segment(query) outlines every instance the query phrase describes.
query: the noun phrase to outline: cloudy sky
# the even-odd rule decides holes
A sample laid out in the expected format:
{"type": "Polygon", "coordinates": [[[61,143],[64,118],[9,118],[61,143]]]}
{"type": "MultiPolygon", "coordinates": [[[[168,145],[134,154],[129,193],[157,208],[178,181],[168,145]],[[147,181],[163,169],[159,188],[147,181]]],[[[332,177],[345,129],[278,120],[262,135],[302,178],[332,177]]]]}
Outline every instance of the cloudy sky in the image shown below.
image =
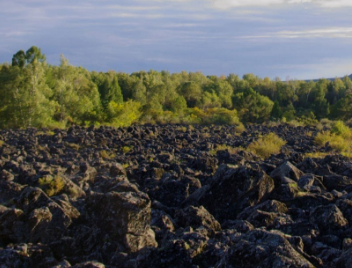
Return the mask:
{"type": "Polygon", "coordinates": [[[10,0],[0,0],[0,62],[11,62],[12,55],[21,49],[26,50],[33,45],[41,48],[50,64],[59,64],[60,54],[64,55],[72,65],[85,67],[89,70],[104,71],[112,70],[130,73],[142,70],[167,70],[171,72],[190,71],[200,71],[207,75],[220,75],[253,73],[261,77],[307,79],[342,76],[352,74],[352,0],[166,0],[94,0],[10,0]]]}

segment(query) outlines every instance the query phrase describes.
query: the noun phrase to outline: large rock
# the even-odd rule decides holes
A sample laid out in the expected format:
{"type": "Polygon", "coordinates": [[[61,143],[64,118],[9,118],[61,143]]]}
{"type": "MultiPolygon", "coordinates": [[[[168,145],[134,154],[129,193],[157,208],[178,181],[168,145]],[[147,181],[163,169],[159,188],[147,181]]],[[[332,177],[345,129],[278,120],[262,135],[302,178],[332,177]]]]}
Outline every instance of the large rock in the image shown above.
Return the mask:
{"type": "Polygon", "coordinates": [[[274,181],[262,170],[257,166],[244,166],[237,168],[232,168],[226,165],[222,165],[208,184],[198,190],[186,200],[185,204],[202,205],[218,220],[220,221],[228,219],[236,219],[237,214],[247,207],[255,205],[265,200],[274,188],[274,181]]]}
{"type": "Polygon", "coordinates": [[[28,235],[28,241],[34,243],[49,243],[57,240],[61,238],[71,224],[73,219],[78,218],[80,214],[77,209],[72,206],[69,201],[67,196],[56,197],[57,202],[50,198],[39,188],[27,187],[22,193],[16,204],[24,211],[28,230],[27,237],[28,235]]]}
{"type": "Polygon", "coordinates": [[[275,268],[288,267],[301,267],[314,268],[315,266],[309,261],[292,246],[283,233],[276,231],[272,231],[270,232],[257,229],[249,232],[247,234],[235,237],[233,241],[233,244],[229,250],[227,258],[222,261],[217,267],[254,267],[262,268],[271,267],[275,268]]]}
{"type": "Polygon", "coordinates": [[[332,205],[322,206],[317,207],[311,212],[310,219],[311,223],[317,225],[321,232],[325,234],[337,234],[341,233],[344,229],[348,227],[348,222],[345,218],[340,209],[335,205],[330,204],[332,205]]]}
{"type": "Polygon", "coordinates": [[[219,223],[203,206],[199,207],[190,206],[188,207],[177,211],[175,214],[176,221],[178,222],[179,226],[186,227],[190,226],[194,228],[196,228],[201,227],[201,226],[213,231],[220,231],[221,227],[219,223]]]}
{"type": "Polygon", "coordinates": [[[154,233],[150,228],[151,202],[147,195],[141,192],[110,192],[106,194],[92,192],[88,198],[87,207],[88,212],[91,218],[95,223],[99,227],[110,235],[112,239],[118,241],[124,248],[127,252],[134,252],[146,247],[156,247],[157,245],[154,237],[154,233]]]}
{"type": "Polygon", "coordinates": [[[303,172],[301,171],[291,163],[288,160],[281,165],[270,173],[270,176],[275,179],[275,178],[283,180],[286,176],[287,177],[295,181],[298,181],[299,179],[303,174],[303,172]]]}

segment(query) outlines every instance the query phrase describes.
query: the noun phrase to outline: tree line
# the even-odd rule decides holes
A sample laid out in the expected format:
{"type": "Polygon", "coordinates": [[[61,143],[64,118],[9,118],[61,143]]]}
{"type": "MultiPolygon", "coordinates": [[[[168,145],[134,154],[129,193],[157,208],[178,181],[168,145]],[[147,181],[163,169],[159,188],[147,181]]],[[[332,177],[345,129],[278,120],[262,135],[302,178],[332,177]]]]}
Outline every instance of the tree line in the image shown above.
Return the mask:
{"type": "Polygon", "coordinates": [[[167,71],[141,71],[130,74],[112,71],[104,72],[89,71],[84,68],[71,65],[63,55],[59,66],[47,64],[46,59],[40,48],[34,46],[25,51],[21,50],[14,54],[11,63],[0,64],[0,128],[50,127],[66,127],[73,124],[85,125],[102,124],[119,127],[128,126],[134,123],[157,123],[238,124],[242,122],[260,123],[270,120],[292,121],[290,120],[313,121],[325,118],[347,120],[352,117],[352,82],[348,76],[331,80],[323,79],[312,81],[286,80],[261,78],[252,74],[246,74],[241,78],[233,73],[226,76],[206,76],[200,72],[189,72],[171,73],[167,71]]]}

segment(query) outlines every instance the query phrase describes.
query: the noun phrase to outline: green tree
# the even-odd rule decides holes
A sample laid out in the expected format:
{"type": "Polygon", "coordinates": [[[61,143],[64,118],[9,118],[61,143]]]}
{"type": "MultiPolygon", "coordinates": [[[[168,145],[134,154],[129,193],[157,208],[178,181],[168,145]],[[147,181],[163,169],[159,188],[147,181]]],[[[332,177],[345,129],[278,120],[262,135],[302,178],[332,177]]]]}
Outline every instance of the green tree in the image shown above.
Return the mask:
{"type": "Polygon", "coordinates": [[[247,122],[263,122],[269,118],[274,104],[269,98],[261,95],[253,90],[250,88],[234,95],[233,101],[235,109],[239,111],[242,119],[247,122]]]}
{"type": "Polygon", "coordinates": [[[201,100],[202,92],[201,86],[198,83],[194,82],[183,82],[178,89],[179,94],[183,96],[186,100],[187,102],[187,106],[192,108],[198,106],[201,100]]]}
{"type": "Polygon", "coordinates": [[[54,94],[52,99],[57,103],[55,114],[55,119],[58,121],[63,123],[90,124],[101,120],[101,107],[99,93],[97,87],[93,82],[90,74],[87,70],[80,67],[75,67],[69,64],[67,60],[62,55],[61,59],[61,63],[55,74],[56,78],[56,83],[53,89],[54,94]]]}
{"type": "Polygon", "coordinates": [[[281,118],[283,113],[282,112],[281,108],[278,101],[275,101],[271,112],[271,117],[274,119],[279,119],[281,118]]]}
{"type": "Polygon", "coordinates": [[[46,61],[46,57],[43,53],[42,55],[41,49],[35,46],[33,46],[27,50],[26,53],[25,57],[28,64],[32,64],[35,60],[41,63],[45,62],[46,61]]]}
{"type": "Polygon", "coordinates": [[[112,71],[109,72],[104,74],[102,73],[93,73],[92,78],[94,83],[97,85],[100,96],[100,100],[103,108],[106,110],[108,105],[112,100],[116,103],[121,103],[123,102],[123,98],[120,86],[119,87],[118,79],[117,75],[112,71]]]}
{"type": "Polygon", "coordinates": [[[345,120],[352,118],[352,94],[348,94],[343,98],[336,102],[331,108],[331,114],[332,118],[336,119],[345,120]]]}
{"type": "Polygon", "coordinates": [[[12,62],[12,66],[17,66],[21,68],[23,68],[25,66],[26,60],[26,56],[24,51],[22,50],[19,51],[15,54],[13,55],[12,62]]]}
{"type": "Polygon", "coordinates": [[[48,99],[53,95],[51,89],[45,84],[45,69],[48,67],[43,63],[35,61],[33,63],[29,64],[22,68],[19,66],[8,66],[1,68],[0,81],[0,115],[1,127],[8,127],[19,128],[24,127],[41,127],[50,124],[54,110],[54,103],[48,99]]]}

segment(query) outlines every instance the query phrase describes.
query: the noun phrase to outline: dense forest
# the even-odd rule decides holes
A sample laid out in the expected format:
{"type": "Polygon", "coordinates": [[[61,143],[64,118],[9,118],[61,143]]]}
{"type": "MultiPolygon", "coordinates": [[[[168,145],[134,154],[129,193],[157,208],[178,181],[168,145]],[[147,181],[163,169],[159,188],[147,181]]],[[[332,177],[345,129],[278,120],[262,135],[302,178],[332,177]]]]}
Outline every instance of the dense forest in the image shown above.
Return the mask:
{"type": "Polygon", "coordinates": [[[313,123],[324,118],[343,120],[348,121],[352,116],[352,82],[348,76],[332,80],[324,79],[312,81],[287,80],[260,78],[252,74],[246,74],[241,78],[234,74],[226,76],[206,76],[200,72],[192,72],[170,73],[166,71],[141,71],[130,74],[112,71],[104,72],[89,71],[84,68],[71,66],[63,55],[59,66],[46,64],[46,58],[39,48],[34,46],[25,51],[21,50],[14,54],[11,63],[0,64],[0,128],[50,127],[66,127],[73,124],[85,125],[100,124],[122,127],[136,123],[140,124],[151,123],[222,124],[260,123],[270,121],[313,123]]]}

